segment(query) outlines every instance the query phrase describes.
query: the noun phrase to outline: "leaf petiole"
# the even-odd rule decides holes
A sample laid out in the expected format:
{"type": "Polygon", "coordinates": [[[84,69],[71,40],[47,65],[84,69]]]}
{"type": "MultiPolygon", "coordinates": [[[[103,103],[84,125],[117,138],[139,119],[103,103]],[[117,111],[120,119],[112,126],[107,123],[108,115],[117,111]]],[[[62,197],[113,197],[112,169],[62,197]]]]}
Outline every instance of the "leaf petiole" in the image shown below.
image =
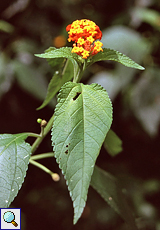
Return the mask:
{"type": "Polygon", "coordinates": [[[73,82],[78,83],[79,83],[81,79],[86,68],[86,60],[84,59],[82,63],[83,63],[83,64],[82,68],[79,68],[78,72],[77,70],[77,75],[73,80],[73,82]]]}
{"type": "Polygon", "coordinates": [[[52,157],[54,157],[54,153],[52,152],[47,152],[49,153],[38,154],[30,157],[31,160],[35,160],[47,158],[52,157]]]}
{"type": "Polygon", "coordinates": [[[30,163],[36,166],[44,171],[52,176],[53,172],[43,165],[38,162],[37,162],[34,160],[30,158],[29,163],[30,163]]]}
{"type": "Polygon", "coordinates": [[[29,163],[30,163],[37,167],[41,169],[45,172],[47,173],[52,177],[53,181],[57,182],[58,180],[59,182],[60,178],[59,174],[53,172],[43,165],[36,161],[30,158],[29,163]]]}

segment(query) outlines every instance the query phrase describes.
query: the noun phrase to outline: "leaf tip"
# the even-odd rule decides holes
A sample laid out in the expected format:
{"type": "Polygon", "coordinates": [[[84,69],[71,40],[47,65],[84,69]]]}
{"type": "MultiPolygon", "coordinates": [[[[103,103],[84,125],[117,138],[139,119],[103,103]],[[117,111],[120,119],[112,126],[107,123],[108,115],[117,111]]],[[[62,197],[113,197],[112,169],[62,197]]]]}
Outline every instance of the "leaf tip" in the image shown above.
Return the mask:
{"type": "Polygon", "coordinates": [[[145,70],[145,68],[143,66],[139,65],[138,69],[141,70],[145,70]]]}
{"type": "Polygon", "coordinates": [[[79,220],[74,218],[73,221],[74,226],[78,221],[79,220]]]}
{"type": "Polygon", "coordinates": [[[75,225],[78,221],[82,215],[85,207],[86,205],[86,199],[84,200],[82,201],[84,202],[80,201],[82,202],[80,206],[80,204],[77,205],[74,200],[74,203],[73,201],[74,213],[73,224],[75,225]]]}
{"type": "Polygon", "coordinates": [[[36,110],[40,110],[45,107],[43,104],[41,105],[37,108],[36,109],[36,110]]]}
{"type": "Polygon", "coordinates": [[[83,212],[84,208],[82,208],[80,212],[74,212],[73,224],[75,225],[77,223],[81,216],[83,212]]]}
{"type": "Polygon", "coordinates": [[[40,54],[34,54],[34,56],[39,57],[40,54]]]}
{"type": "Polygon", "coordinates": [[[41,58],[45,58],[43,55],[45,54],[34,54],[34,56],[41,58]]]}

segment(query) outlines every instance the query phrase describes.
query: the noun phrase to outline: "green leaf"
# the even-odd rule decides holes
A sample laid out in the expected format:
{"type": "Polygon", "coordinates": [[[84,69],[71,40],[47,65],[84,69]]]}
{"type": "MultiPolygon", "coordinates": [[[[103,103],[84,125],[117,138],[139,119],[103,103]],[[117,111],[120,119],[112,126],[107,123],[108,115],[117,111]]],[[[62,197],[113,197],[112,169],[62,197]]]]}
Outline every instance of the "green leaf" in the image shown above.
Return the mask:
{"type": "Polygon", "coordinates": [[[105,171],[96,166],[95,166],[91,181],[91,185],[102,197],[124,220],[128,225],[129,228],[126,228],[132,230],[137,230],[137,228],[135,224],[135,220],[133,216],[132,211],[127,203],[125,195],[122,192],[122,190],[116,179],[111,175],[105,171]]]}
{"type": "Polygon", "coordinates": [[[124,65],[125,66],[138,69],[140,70],[144,70],[145,68],[135,62],[131,59],[125,55],[115,50],[114,50],[107,48],[103,48],[103,52],[100,52],[94,56],[90,59],[88,59],[88,61],[87,66],[88,66],[98,61],[110,60],[118,62],[124,65]]]}
{"type": "Polygon", "coordinates": [[[146,8],[140,7],[135,7],[133,11],[133,13],[137,19],[141,22],[144,21],[142,22],[148,23],[152,26],[156,28],[158,30],[160,30],[159,22],[160,14],[158,11],[146,8]]]}
{"type": "Polygon", "coordinates": [[[150,67],[151,68],[147,68],[147,69],[133,86],[132,86],[129,103],[133,112],[141,124],[144,129],[149,135],[153,137],[157,135],[158,135],[159,131],[160,117],[160,108],[158,100],[157,102],[157,98],[159,98],[160,94],[160,68],[150,67]]]}
{"type": "Polygon", "coordinates": [[[47,93],[46,97],[44,101],[40,107],[37,109],[41,109],[45,107],[51,100],[56,94],[63,85],[63,84],[67,82],[73,78],[73,66],[71,61],[69,60],[67,60],[65,65],[63,69],[58,71],[56,71],[51,80],[48,86],[47,93]]]}
{"type": "Polygon", "coordinates": [[[0,20],[0,31],[3,31],[8,33],[12,33],[14,31],[14,27],[9,23],[3,20],[0,20]]]}
{"type": "Polygon", "coordinates": [[[28,137],[28,133],[23,133],[19,134],[14,134],[16,135],[8,134],[4,134],[0,135],[0,207],[3,208],[9,207],[10,204],[16,196],[18,192],[21,187],[25,177],[28,166],[30,156],[31,152],[31,147],[27,142],[26,144],[24,140],[28,137]]]}
{"type": "MultiPolygon", "coordinates": [[[[61,58],[65,58],[69,59],[72,63],[74,68],[74,77],[76,77],[76,74],[77,76],[80,70],[81,68],[82,70],[82,64],[80,60],[78,55],[74,53],[71,52],[72,48],[70,47],[64,47],[57,49],[53,47],[51,47],[43,54],[36,54],[34,55],[41,58],[45,58],[49,60],[50,59],[61,58]]],[[[53,64],[50,63],[52,67],[53,64]]],[[[52,61],[54,61],[53,59],[52,61]]]]}
{"type": "Polygon", "coordinates": [[[19,61],[16,60],[12,61],[12,66],[15,72],[16,76],[16,78],[20,86],[27,91],[37,98],[42,100],[44,99],[47,88],[47,81],[45,77],[34,67],[33,66],[29,66],[19,61]]]}
{"type": "Polygon", "coordinates": [[[122,142],[120,138],[110,129],[109,132],[108,132],[104,142],[104,146],[108,153],[112,156],[114,156],[121,152],[123,150],[122,146],[122,142]]]}
{"type": "Polygon", "coordinates": [[[73,202],[74,210],[74,224],[78,221],[83,211],[86,202],[88,190],[96,159],[99,153],[101,146],[110,127],[112,122],[112,106],[110,100],[106,91],[98,84],[84,85],[81,83],[74,83],[68,82],[62,87],[58,96],[58,103],[55,112],[55,118],[52,130],[52,141],[54,148],[53,148],[57,162],[63,173],[67,182],[68,188],[73,202]]]}
{"type": "Polygon", "coordinates": [[[73,53],[71,53],[72,48],[70,47],[64,47],[56,49],[55,47],[51,47],[44,52],[46,53],[40,54],[35,54],[35,56],[42,58],[50,58],[48,59],[53,58],[51,59],[56,58],[67,58],[72,59],[74,58],[73,53]]]}

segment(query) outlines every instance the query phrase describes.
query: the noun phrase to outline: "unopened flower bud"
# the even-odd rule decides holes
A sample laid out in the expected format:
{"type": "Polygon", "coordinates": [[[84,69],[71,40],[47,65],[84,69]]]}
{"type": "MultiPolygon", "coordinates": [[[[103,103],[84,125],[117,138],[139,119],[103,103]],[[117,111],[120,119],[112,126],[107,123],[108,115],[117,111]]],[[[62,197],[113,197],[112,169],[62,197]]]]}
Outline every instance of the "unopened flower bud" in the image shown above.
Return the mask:
{"type": "Polygon", "coordinates": [[[53,173],[51,176],[54,181],[56,182],[60,180],[60,177],[57,173],[53,173]]]}
{"type": "Polygon", "coordinates": [[[42,120],[43,119],[39,118],[37,119],[37,123],[41,124],[42,120]]]}
{"type": "Polygon", "coordinates": [[[41,123],[41,127],[45,127],[47,125],[47,121],[46,120],[42,120],[41,123]]]}

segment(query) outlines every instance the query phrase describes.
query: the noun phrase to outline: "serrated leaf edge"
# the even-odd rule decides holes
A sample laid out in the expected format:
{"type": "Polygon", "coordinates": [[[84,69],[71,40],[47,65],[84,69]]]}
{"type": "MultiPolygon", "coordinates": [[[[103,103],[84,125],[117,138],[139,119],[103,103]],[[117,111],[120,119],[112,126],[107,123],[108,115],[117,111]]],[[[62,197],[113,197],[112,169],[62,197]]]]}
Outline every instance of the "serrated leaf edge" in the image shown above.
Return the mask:
{"type": "MultiPolygon", "coordinates": [[[[73,202],[74,212],[74,223],[75,225],[76,223],[82,214],[84,208],[86,203],[88,192],[85,197],[86,198],[81,197],[81,202],[84,201],[82,206],[78,206],[79,208],[79,210],[82,209],[82,211],[79,211],[81,214],[77,216],[75,216],[76,213],[80,213],[77,211],[75,213],[75,207],[76,209],[75,203],[75,199],[73,199],[72,194],[72,190],[69,185],[68,183],[69,181],[70,180],[66,179],[66,175],[64,173],[62,169],[62,166],[59,161],[59,157],[58,156],[57,157],[55,152],[55,154],[56,160],[59,165],[59,167],[62,171],[62,175],[63,174],[66,181],[66,184],[68,188],[70,196],[73,202]]],[[[70,82],[66,82],[61,88],[58,95],[58,101],[57,105],[61,102],[62,98],[60,98],[63,90],[67,88],[66,87],[69,83],[70,82]]],[[[108,94],[104,88],[100,85],[96,83],[92,83],[94,84],[91,84],[94,90],[96,90],[97,93],[98,91],[99,90],[103,91],[102,90],[108,94]]],[[[68,97],[70,93],[73,89],[75,87],[79,84],[83,84],[81,83],[76,83],[76,85],[72,88],[71,88],[70,92],[69,92],[67,97],[68,97]]],[[[110,106],[113,114],[112,104],[110,99],[108,95],[108,97],[110,106]]],[[[59,111],[60,106],[56,106],[55,111],[55,116],[58,109],[59,111]]],[[[53,135],[51,139],[52,140],[53,152],[55,147],[53,143],[53,135]]],[[[101,145],[99,149],[99,151],[97,155],[97,157],[100,151],[101,145]]],[[[93,169],[91,175],[91,177],[93,173],[93,169]]],[[[53,131],[53,126],[52,128],[52,133],[53,131]]],[[[91,182],[91,178],[90,176],[90,180],[91,182]]],[[[67,99],[66,97],[65,100],[67,99]]],[[[55,118],[56,120],[56,115],[55,118]]],[[[104,140],[105,140],[105,136],[104,139],[104,140]]],[[[77,184],[79,181],[76,183],[77,184]]],[[[102,141],[102,145],[103,143],[102,141]]],[[[62,103],[63,105],[63,102],[62,103]]],[[[95,163],[94,164],[95,166],[95,163]]],[[[89,183],[90,185],[90,182],[89,183]]],[[[89,186],[88,187],[89,189],[89,186]]]]}

